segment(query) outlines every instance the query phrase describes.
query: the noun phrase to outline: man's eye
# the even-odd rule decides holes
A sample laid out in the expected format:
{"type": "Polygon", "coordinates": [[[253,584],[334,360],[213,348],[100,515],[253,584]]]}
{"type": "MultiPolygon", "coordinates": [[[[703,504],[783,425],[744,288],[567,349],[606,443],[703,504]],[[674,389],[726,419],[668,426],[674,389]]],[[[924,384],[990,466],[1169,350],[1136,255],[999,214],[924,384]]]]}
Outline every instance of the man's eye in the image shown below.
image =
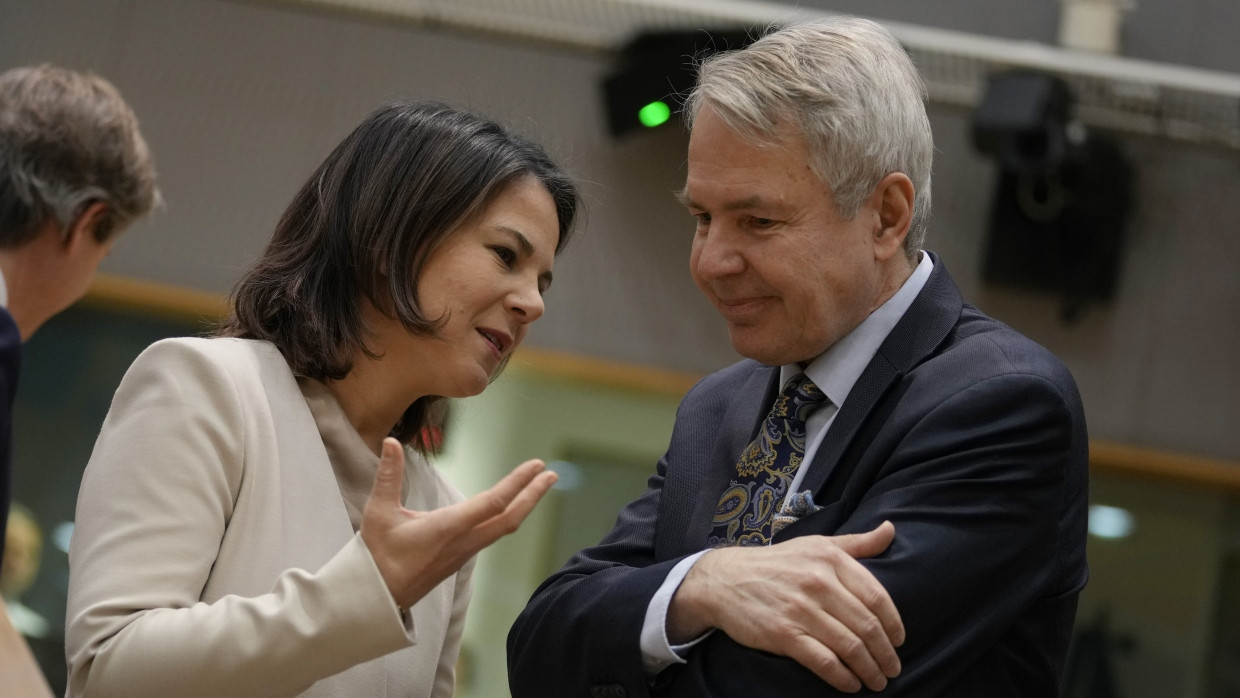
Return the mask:
{"type": "Polygon", "coordinates": [[[751,219],[751,223],[754,227],[761,228],[767,228],[773,226],[775,223],[774,219],[755,217],[751,219]]]}

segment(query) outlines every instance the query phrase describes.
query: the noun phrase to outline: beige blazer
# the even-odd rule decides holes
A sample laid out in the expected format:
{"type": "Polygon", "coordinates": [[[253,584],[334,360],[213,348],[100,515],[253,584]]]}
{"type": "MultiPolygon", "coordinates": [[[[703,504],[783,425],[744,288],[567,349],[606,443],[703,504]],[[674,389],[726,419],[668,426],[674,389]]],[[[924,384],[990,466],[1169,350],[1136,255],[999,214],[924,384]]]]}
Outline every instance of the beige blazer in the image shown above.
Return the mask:
{"type": "MultiPolygon", "coordinates": [[[[249,340],[187,338],[158,341],[137,358],[119,387],[82,480],[71,550],[67,621],[68,695],[94,698],[314,696],[451,696],[473,562],[421,599],[403,623],[369,553],[352,526],[318,429],[286,361],[271,344],[249,340]]],[[[408,508],[427,510],[462,498],[425,460],[407,449],[408,508]]]]}

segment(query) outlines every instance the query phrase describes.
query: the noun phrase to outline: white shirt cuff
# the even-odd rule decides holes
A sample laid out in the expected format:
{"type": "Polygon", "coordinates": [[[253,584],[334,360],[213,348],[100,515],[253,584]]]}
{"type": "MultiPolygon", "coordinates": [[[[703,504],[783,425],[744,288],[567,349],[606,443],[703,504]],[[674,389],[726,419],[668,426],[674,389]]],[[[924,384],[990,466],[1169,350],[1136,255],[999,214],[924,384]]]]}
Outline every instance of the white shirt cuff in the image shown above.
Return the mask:
{"type": "Polygon", "coordinates": [[[671,601],[688,572],[701,556],[709,551],[702,551],[680,561],[669,573],[664,582],[652,597],[646,612],[640,638],[643,667],[648,677],[653,677],[673,663],[685,663],[684,653],[710,635],[713,630],[707,632],[688,643],[672,646],[666,635],[666,620],[671,601]]]}

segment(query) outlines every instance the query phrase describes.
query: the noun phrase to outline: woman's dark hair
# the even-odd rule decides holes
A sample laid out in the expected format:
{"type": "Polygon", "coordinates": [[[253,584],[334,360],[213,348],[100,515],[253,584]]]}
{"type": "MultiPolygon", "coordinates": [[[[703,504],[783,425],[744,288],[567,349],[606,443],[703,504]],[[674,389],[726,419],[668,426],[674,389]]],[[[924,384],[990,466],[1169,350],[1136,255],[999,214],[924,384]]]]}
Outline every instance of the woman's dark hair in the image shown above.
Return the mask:
{"type": "MultiPolygon", "coordinates": [[[[554,200],[559,226],[558,253],[569,240],[580,200],[571,176],[554,164],[541,147],[476,114],[428,101],[401,101],[378,108],[339,144],[298,192],[280,220],[262,257],[239,281],[232,292],[232,313],[219,328],[218,335],[270,341],[280,350],[296,374],[322,380],[339,380],[352,369],[351,358],[359,349],[370,355],[361,309],[363,299],[396,318],[413,334],[434,335],[442,320],[424,315],[416,294],[418,276],[431,253],[459,227],[481,213],[511,183],[529,175],[541,183],[554,200]]],[[[391,434],[425,452],[435,449],[427,427],[439,427],[445,407],[443,398],[428,395],[411,405],[391,434]]]]}

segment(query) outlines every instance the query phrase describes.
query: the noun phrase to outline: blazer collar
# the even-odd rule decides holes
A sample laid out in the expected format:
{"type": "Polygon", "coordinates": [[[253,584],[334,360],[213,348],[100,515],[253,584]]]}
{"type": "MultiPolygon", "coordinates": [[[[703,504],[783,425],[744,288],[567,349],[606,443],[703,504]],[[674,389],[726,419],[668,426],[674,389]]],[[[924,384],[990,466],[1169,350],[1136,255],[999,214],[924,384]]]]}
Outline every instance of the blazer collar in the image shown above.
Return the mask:
{"type": "Polygon", "coordinates": [[[934,268],[924,287],[880,347],[874,358],[861,375],[831,425],[826,437],[814,457],[801,488],[818,493],[837,466],[846,447],[856,435],[858,429],[886,391],[896,382],[932,353],[945,339],[957,322],[963,307],[962,295],[939,257],[927,251],[932,257],[934,268]]]}

